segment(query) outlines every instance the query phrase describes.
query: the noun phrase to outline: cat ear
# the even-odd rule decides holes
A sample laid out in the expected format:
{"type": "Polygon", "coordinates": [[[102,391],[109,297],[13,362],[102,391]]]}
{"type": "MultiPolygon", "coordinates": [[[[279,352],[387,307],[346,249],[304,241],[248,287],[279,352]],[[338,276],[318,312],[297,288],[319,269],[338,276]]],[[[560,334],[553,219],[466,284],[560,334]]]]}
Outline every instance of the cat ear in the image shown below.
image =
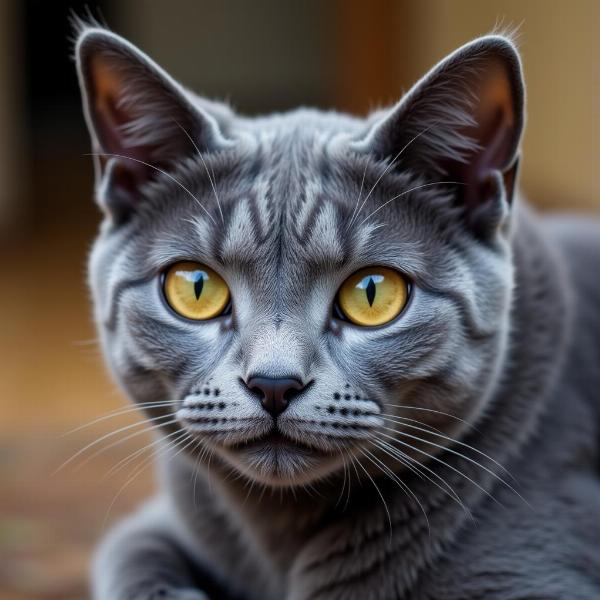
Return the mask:
{"type": "Polygon", "coordinates": [[[85,116],[92,140],[96,173],[96,187],[99,202],[117,222],[125,220],[139,201],[139,189],[161,170],[167,170],[177,162],[193,154],[198,149],[203,152],[216,150],[227,145],[214,118],[193,102],[189,94],[160,67],[138,49],[121,37],[105,29],[91,27],[82,29],[76,44],[76,60],[85,116]]]}
{"type": "Polygon", "coordinates": [[[493,229],[510,204],[514,191],[518,159],[518,149],[524,122],[524,90],[520,60],[514,45],[506,38],[492,35],[478,39],[460,48],[440,63],[413,87],[400,102],[374,124],[367,137],[357,144],[358,149],[375,154],[378,158],[393,161],[395,168],[411,170],[422,175],[429,181],[446,180],[458,183],[457,192],[470,225],[479,230],[493,229]]]}

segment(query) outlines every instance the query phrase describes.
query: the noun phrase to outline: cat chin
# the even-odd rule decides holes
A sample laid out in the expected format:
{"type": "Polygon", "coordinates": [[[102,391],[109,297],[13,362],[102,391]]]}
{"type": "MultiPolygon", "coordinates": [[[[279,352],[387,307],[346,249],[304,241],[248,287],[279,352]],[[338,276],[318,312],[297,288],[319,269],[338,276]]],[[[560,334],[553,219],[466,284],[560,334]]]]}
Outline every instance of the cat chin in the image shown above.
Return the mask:
{"type": "Polygon", "coordinates": [[[337,453],[328,453],[283,439],[261,439],[229,447],[221,446],[215,449],[230,466],[247,478],[254,482],[274,487],[290,487],[307,485],[325,477],[342,468],[344,459],[337,453]]]}

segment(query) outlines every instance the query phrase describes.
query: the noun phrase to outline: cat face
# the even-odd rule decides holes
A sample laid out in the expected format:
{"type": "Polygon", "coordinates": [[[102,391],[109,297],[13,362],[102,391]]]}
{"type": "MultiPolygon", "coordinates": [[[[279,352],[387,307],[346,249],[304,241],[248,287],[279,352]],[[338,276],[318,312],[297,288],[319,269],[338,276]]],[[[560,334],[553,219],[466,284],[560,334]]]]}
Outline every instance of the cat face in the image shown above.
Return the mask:
{"type": "Polygon", "coordinates": [[[396,106],[364,120],[307,109],[253,120],[237,116],[226,107],[193,97],[130,43],[103,29],[83,29],[77,45],[78,67],[95,156],[98,201],[107,215],[90,259],[90,279],[98,325],[107,361],[127,393],[146,410],[164,436],[197,461],[212,454],[249,479],[272,485],[301,485],[342,469],[348,457],[361,454],[386,462],[391,444],[405,443],[406,462],[422,459],[421,432],[434,425],[444,435],[456,435],[464,421],[473,420],[489,399],[504,359],[513,278],[510,245],[510,210],[522,120],[522,89],[518,59],[512,44],[500,37],[484,38],[462,48],[439,65],[396,106]]]}

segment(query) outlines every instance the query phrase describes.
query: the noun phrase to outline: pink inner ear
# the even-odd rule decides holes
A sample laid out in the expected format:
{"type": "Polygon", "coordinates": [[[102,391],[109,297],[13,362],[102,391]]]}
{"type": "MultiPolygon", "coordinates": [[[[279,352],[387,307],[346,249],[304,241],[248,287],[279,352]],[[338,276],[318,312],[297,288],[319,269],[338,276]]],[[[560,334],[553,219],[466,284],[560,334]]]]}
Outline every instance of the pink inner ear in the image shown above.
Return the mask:
{"type": "Polygon", "coordinates": [[[481,83],[476,114],[477,126],[465,132],[478,143],[480,150],[475,153],[469,163],[459,167],[466,185],[465,190],[465,202],[472,208],[486,199],[481,197],[487,181],[493,171],[503,171],[508,168],[513,150],[515,130],[515,119],[511,86],[506,68],[500,63],[490,65],[486,70],[485,79],[481,83]]]}
{"type": "Polygon", "coordinates": [[[90,60],[90,70],[92,82],[92,101],[94,122],[101,147],[107,152],[121,153],[124,148],[124,141],[122,132],[119,128],[127,121],[127,117],[118,110],[119,101],[123,93],[124,86],[122,81],[106,63],[101,57],[96,56],[90,60]]]}
{"type": "MultiPolygon", "coordinates": [[[[153,170],[137,161],[149,162],[152,150],[149,146],[136,146],[129,144],[123,131],[123,126],[135,118],[122,108],[122,97],[125,87],[123,80],[115,73],[115,69],[100,57],[94,57],[90,65],[92,74],[94,96],[92,100],[94,109],[94,121],[97,134],[101,147],[101,152],[108,154],[115,154],[132,158],[137,160],[119,159],[120,168],[115,170],[114,177],[114,183],[122,182],[124,188],[132,190],[138,185],[152,176],[153,170]]],[[[105,163],[110,157],[102,157],[101,163],[105,163]]]]}
{"type": "Polygon", "coordinates": [[[486,76],[480,88],[478,108],[475,117],[478,124],[473,132],[469,132],[477,141],[482,149],[475,161],[474,170],[477,174],[478,179],[486,177],[490,170],[504,170],[510,161],[514,134],[515,119],[511,86],[506,69],[502,64],[497,63],[489,66],[486,70],[486,76]]]}
{"type": "Polygon", "coordinates": [[[106,207],[117,221],[125,220],[144,195],[144,186],[161,172],[167,174],[182,159],[193,155],[195,145],[209,152],[216,148],[215,140],[219,140],[217,123],[193,104],[183,90],[156,64],[117,36],[99,31],[93,31],[82,36],[77,46],[79,74],[95,154],[96,172],[96,186],[101,204],[106,207]]]}
{"type": "Polygon", "coordinates": [[[487,129],[487,137],[479,138],[479,143],[482,147],[481,151],[474,157],[471,166],[469,179],[474,183],[483,181],[489,175],[490,171],[498,170],[503,168],[508,160],[511,149],[511,123],[506,114],[505,108],[498,106],[489,122],[487,129]]]}
{"type": "Polygon", "coordinates": [[[129,145],[121,127],[135,118],[123,110],[121,101],[124,90],[124,82],[102,58],[95,56],[90,65],[92,76],[92,100],[94,124],[100,145],[99,152],[108,155],[113,154],[131,158],[136,160],[106,156],[100,156],[101,165],[105,166],[109,161],[113,163],[110,178],[110,190],[105,190],[119,200],[122,205],[126,200],[134,202],[137,188],[152,177],[154,170],[138,161],[150,162],[151,148],[142,146],[129,145]]]}
{"type": "Polygon", "coordinates": [[[133,156],[141,160],[148,154],[141,145],[137,147],[129,144],[123,131],[123,126],[137,118],[132,114],[128,114],[123,107],[123,99],[126,87],[125,83],[113,67],[103,57],[94,57],[90,64],[93,86],[93,95],[94,119],[98,137],[104,152],[133,156]]]}
{"type": "Polygon", "coordinates": [[[97,134],[104,151],[112,153],[123,154],[125,149],[125,141],[121,126],[127,121],[120,116],[112,98],[105,97],[96,100],[96,107],[95,122],[97,134]]]}

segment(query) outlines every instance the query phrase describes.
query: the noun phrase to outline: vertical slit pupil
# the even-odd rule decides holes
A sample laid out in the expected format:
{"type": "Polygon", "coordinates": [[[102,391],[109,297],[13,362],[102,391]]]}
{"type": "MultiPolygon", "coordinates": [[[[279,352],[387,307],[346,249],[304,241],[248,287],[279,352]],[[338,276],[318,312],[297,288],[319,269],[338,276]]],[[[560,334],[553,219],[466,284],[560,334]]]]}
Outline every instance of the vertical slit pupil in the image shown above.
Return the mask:
{"type": "Polygon", "coordinates": [[[203,287],[204,283],[204,278],[202,273],[200,273],[194,283],[194,291],[196,299],[197,300],[198,300],[202,292],[203,287]]]}
{"type": "Polygon", "coordinates": [[[371,276],[368,283],[366,287],[366,293],[367,299],[369,303],[369,306],[372,306],[376,295],[376,285],[371,276]]]}

